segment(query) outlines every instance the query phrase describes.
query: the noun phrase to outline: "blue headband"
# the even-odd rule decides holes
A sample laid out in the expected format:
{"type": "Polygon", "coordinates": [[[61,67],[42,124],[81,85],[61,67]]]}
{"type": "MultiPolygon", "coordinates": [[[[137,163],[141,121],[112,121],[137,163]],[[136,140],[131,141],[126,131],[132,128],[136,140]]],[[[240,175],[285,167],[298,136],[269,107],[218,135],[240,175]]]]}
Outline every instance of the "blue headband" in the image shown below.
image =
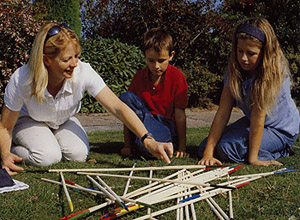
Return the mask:
{"type": "Polygon", "coordinates": [[[237,29],[237,34],[240,33],[245,33],[254,37],[261,41],[264,44],[266,41],[266,37],[263,31],[260,30],[260,29],[253,25],[246,23],[239,25],[239,27],[237,29]]]}

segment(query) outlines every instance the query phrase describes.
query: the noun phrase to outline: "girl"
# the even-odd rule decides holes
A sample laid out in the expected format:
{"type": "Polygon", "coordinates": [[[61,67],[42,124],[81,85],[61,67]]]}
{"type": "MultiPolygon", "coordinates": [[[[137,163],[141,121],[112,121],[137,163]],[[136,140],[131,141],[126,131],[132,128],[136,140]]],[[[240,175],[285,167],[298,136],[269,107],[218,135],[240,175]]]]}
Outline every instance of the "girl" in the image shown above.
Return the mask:
{"type": "Polygon", "coordinates": [[[115,96],[113,92],[108,88],[100,76],[94,71],[90,65],[79,60],[81,50],[78,38],[74,32],[64,24],[48,23],[42,26],[34,41],[29,63],[18,69],[12,76],[5,90],[4,103],[0,125],[0,148],[2,165],[11,175],[24,169],[14,164],[25,160],[25,163],[40,166],[47,166],[58,162],[62,159],[70,161],[85,161],[89,152],[89,144],[87,136],[82,126],[75,116],[80,107],[80,101],[86,90],[95,97],[97,101],[118,118],[140,139],[151,154],[170,163],[166,150],[172,156],[172,143],[161,143],[146,135],[148,131],[132,110],[115,96]],[[10,147],[13,140],[14,146],[10,147]]]}
{"type": "Polygon", "coordinates": [[[231,57],[229,62],[228,69],[224,77],[224,85],[220,101],[219,108],[215,116],[208,138],[201,143],[198,155],[200,160],[198,163],[204,165],[223,164],[220,162],[227,162],[248,163],[252,165],[267,166],[272,164],[281,165],[276,159],[289,156],[293,153],[292,145],[296,138],[299,131],[299,113],[291,97],[290,90],[290,80],[288,63],[281,49],[273,29],[267,20],[263,19],[249,19],[242,22],[236,29],[233,37],[231,57]],[[228,126],[226,126],[230,117],[234,102],[242,110],[245,116],[228,126]]]}

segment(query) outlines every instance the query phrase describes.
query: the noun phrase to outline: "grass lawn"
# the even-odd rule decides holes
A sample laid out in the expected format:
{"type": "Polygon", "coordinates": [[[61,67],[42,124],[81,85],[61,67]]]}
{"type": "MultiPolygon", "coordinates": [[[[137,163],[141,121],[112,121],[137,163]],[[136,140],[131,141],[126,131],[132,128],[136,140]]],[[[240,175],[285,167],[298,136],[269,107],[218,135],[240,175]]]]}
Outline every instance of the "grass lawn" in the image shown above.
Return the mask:
{"type": "MultiPolygon", "coordinates": [[[[274,175],[251,182],[250,184],[233,191],[233,207],[235,219],[286,219],[291,220],[300,219],[300,171],[296,172],[274,175]]],[[[58,219],[71,213],[62,188],[56,185],[42,181],[38,178],[42,177],[59,181],[59,175],[55,173],[29,173],[24,172],[12,177],[29,185],[29,189],[21,191],[0,194],[1,220],[40,219],[58,219]]],[[[89,133],[89,137],[91,145],[91,151],[89,159],[93,159],[92,162],[83,163],[75,162],[61,162],[45,169],[80,168],[117,167],[131,167],[138,158],[122,158],[118,153],[123,144],[123,137],[122,132],[96,132],[94,133],[89,133]]],[[[187,144],[191,157],[182,159],[173,158],[171,165],[197,164],[196,149],[199,144],[208,134],[208,128],[198,128],[196,129],[188,129],[187,134],[187,144]]],[[[68,189],[73,202],[75,212],[97,205],[105,201],[103,196],[94,196],[84,192],[75,191],[68,189]]],[[[209,206],[205,201],[201,201],[195,204],[197,219],[218,219],[209,206]]],[[[275,166],[265,167],[254,167],[245,165],[232,175],[238,175],[273,171],[280,168],[275,166]]],[[[292,157],[278,159],[286,166],[292,166],[299,169],[300,157],[300,144],[298,139],[295,145],[296,154],[292,157]]],[[[119,196],[123,193],[127,180],[114,178],[102,177],[119,196]]],[[[84,176],[71,173],[64,173],[65,178],[84,186],[90,186],[84,176]]],[[[215,201],[221,206],[224,211],[228,214],[228,199],[227,194],[222,194],[214,197],[215,201]]],[[[110,207],[103,209],[85,217],[82,219],[97,219],[101,216],[116,207],[112,204],[110,207]]],[[[132,180],[130,190],[136,189],[148,183],[144,181],[132,180]]],[[[142,209],[135,213],[123,216],[121,219],[132,219],[141,215],[147,209],[142,209]]],[[[176,219],[176,212],[174,211],[157,217],[159,219],[176,219]]],[[[162,177],[172,173],[175,171],[155,171],[152,177],[162,177]]],[[[138,160],[137,167],[150,166],[150,161],[145,161],[139,158],[138,160]]],[[[159,166],[166,165],[162,161],[154,160],[154,166],[159,166]]],[[[149,171],[145,172],[137,172],[133,175],[149,176],[149,171]]],[[[36,170],[41,168],[23,165],[26,170],[36,170]]],[[[166,205],[164,203],[158,207],[161,208],[166,205]]]]}

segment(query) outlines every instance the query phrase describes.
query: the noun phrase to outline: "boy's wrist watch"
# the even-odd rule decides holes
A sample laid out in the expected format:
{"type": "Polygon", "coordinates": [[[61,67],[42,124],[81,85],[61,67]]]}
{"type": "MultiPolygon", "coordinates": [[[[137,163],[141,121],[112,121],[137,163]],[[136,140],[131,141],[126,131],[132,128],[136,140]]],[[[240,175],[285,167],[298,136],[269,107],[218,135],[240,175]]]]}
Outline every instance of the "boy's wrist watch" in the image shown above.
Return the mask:
{"type": "Polygon", "coordinates": [[[151,133],[147,132],[146,134],[142,136],[140,140],[141,140],[142,144],[146,138],[149,138],[154,139],[153,135],[151,133]]]}

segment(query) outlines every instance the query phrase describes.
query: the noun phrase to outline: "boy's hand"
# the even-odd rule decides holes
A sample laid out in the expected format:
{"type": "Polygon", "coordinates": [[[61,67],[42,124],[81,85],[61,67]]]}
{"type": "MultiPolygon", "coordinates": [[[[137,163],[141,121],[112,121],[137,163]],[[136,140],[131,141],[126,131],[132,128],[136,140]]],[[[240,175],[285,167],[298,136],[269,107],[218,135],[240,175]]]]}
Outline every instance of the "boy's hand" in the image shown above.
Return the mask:
{"type": "Polygon", "coordinates": [[[211,166],[216,164],[218,165],[222,165],[222,163],[217,159],[212,156],[203,156],[203,157],[198,163],[198,165],[204,165],[211,166]]]}
{"type": "Polygon", "coordinates": [[[18,173],[16,172],[12,172],[15,171],[23,171],[24,169],[22,167],[15,165],[15,162],[19,163],[22,162],[22,158],[17,156],[17,155],[10,153],[6,154],[8,155],[2,156],[2,168],[5,168],[7,171],[9,175],[14,175],[18,173]]]}
{"type": "Polygon", "coordinates": [[[189,157],[189,153],[188,153],[184,151],[179,150],[175,152],[174,155],[176,158],[180,158],[189,157]]]}

